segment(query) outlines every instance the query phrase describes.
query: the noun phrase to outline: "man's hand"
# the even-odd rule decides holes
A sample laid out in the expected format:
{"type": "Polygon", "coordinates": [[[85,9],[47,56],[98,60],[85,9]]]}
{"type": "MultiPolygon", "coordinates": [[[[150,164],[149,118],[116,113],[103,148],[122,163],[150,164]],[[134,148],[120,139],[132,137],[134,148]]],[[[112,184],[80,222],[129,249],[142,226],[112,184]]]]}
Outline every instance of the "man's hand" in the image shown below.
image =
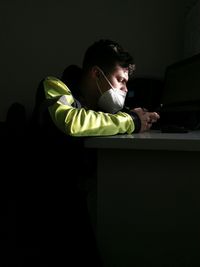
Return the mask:
{"type": "Polygon", "coordinates": [[[157,121],[160,117],[158,113],[154,112],[149,112],[145,109],[141,108],[135,108],[131,110],[136,113],[139,117],[141,121],[141,127],[140,132],[144,132],[149,130],[152,126],[153,123],[157,122],[157,121]]]}

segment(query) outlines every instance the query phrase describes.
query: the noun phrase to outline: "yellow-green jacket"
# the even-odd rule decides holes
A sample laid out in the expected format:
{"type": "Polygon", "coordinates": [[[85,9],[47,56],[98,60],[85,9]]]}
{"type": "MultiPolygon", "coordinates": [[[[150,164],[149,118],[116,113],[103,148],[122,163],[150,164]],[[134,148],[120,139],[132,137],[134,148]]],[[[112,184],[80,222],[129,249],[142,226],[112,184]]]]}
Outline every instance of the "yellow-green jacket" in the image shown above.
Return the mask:
{"type": "Polygon", "coordinates": [[[46,101],[49,101],[53,103],[48,108],[52,119],[55,125],[63,132],[68,135],[73,136],[100,136],[122,134],[126,133],[128,134],[132,133],[136,129],[134,121],[133,116],[125,112],[119,112],[115,114],[112,114],[99,111],[89,110],[83,107],[76,107],[76,100],[73,96],[70,90],[62,81],[57,78],[50,76],[44,79],[43,83],[45,94],[46,101]]]}

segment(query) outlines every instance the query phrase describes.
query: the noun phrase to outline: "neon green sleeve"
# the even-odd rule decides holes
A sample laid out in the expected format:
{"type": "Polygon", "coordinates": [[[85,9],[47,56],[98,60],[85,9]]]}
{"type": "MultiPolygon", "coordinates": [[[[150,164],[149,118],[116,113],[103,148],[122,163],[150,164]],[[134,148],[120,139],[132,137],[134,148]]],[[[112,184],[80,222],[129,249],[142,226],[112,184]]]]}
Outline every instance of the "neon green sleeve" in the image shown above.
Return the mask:
{"type": "Polygon", "coordinates": [[[102,112],[97,112],[92,110],[88,110],[84,108],[75,108],[71,105],[74,103],[74,99],[68,87],[60,80],[54,77],[47,77],[44,81],[44,87],[46,99],[51,99],[56,98],[55,103],[49,107],[49,111],[52,119],[57,127],[63,132],[71,136],[100,136],[120,134],[126,133],[130,134],[135,130],[134,123],[131,116],[124,112],[119,112],[115,114],[106,113],[102,112]]]}

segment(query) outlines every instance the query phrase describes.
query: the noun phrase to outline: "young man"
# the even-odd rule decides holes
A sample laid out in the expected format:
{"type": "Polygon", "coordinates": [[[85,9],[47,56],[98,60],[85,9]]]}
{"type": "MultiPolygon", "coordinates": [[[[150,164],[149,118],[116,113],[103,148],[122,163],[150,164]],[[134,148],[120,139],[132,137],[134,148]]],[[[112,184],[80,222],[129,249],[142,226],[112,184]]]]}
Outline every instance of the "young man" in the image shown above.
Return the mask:
{"type": "Polygon", "coordinates": [[[130,110],[124,107],[125,99],[128,90],[126,86],[128,79],[132,77],[135,67],[133,60],[130,54],[123,49],[118,43],[110,40],[100,40],[91,45],[86,51],[83,62],[82,70],[76,68],[70,67],[65,70],[61,79],[54,77],[48,77],[43,81],[43,85],[46,101],[52,121],[59,130],[70,136],[96,136],[111,135],[136,132],[143,132],[149,130],[154,122],[159,119],[159,115],[155,112],[148,112],[141,108],[137,108],[130,110]]]}
{"type": "Polygon", "coordinates": [[[132,58],[118,43],[108,40],[100,40],[90,46],[85,54],[82,68],[73,65],[66,68],[61,78],[48,77],[41,81],[37,92],[34,118],[42,127],[37,136],[31,131],[31,142],[33,149],[38,152],[38,156],[34,160],[34,166],[30,163],[30,170],[36,170],[35,178],[39,169],[41,179],[38,182],[41,195],[38,201],[36,213],[40,221],[38,227],[43,226],[42,230],[38,230],[38,237],[34,245],[39,246],[43,252],[42,261],[52,263],[64,262],[66,265],[69,261],[69,257],[73,255],[74,261],[81,259],[82,265],[91,266],[101,266],[101,261],[99,257],[95,239],[87,208],[87,194],[92,187],[84,187],[88,180],[93,183],[95,179],[96,167],[95,151],[87,151],[83,145],[84,136],[102,136],[145,131],[150,129],[151,125],[159,118],[157,113],[146,112],[141,108],[130,110],[124,107],[124,103],[127,92],[126,82],[132,77],[135,66],[132,58]]]}

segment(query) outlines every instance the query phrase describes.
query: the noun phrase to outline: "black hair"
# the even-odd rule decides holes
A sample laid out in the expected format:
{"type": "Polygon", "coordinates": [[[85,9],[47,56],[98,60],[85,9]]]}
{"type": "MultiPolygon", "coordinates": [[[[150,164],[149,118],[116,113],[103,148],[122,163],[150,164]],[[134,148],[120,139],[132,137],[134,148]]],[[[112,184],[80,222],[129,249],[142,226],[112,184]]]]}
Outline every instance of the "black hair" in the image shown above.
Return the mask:
{"type": "Polygon", "coordinates": [[[114,41],[107,39],[102,39],[98,41],[97,41],[90,46],[86,51],[84,57],[82,67],[83,67],[83,71],[87,72],[89,69],[96,65],[102,69],[105,73],[109,73],[116,65],[117,64],[124,68],[128,68],[129,73],[129,77],[132,77],[135,69],[134,61],[132,56],[126,51],[123,49],[121,45],[114,41]]]}

